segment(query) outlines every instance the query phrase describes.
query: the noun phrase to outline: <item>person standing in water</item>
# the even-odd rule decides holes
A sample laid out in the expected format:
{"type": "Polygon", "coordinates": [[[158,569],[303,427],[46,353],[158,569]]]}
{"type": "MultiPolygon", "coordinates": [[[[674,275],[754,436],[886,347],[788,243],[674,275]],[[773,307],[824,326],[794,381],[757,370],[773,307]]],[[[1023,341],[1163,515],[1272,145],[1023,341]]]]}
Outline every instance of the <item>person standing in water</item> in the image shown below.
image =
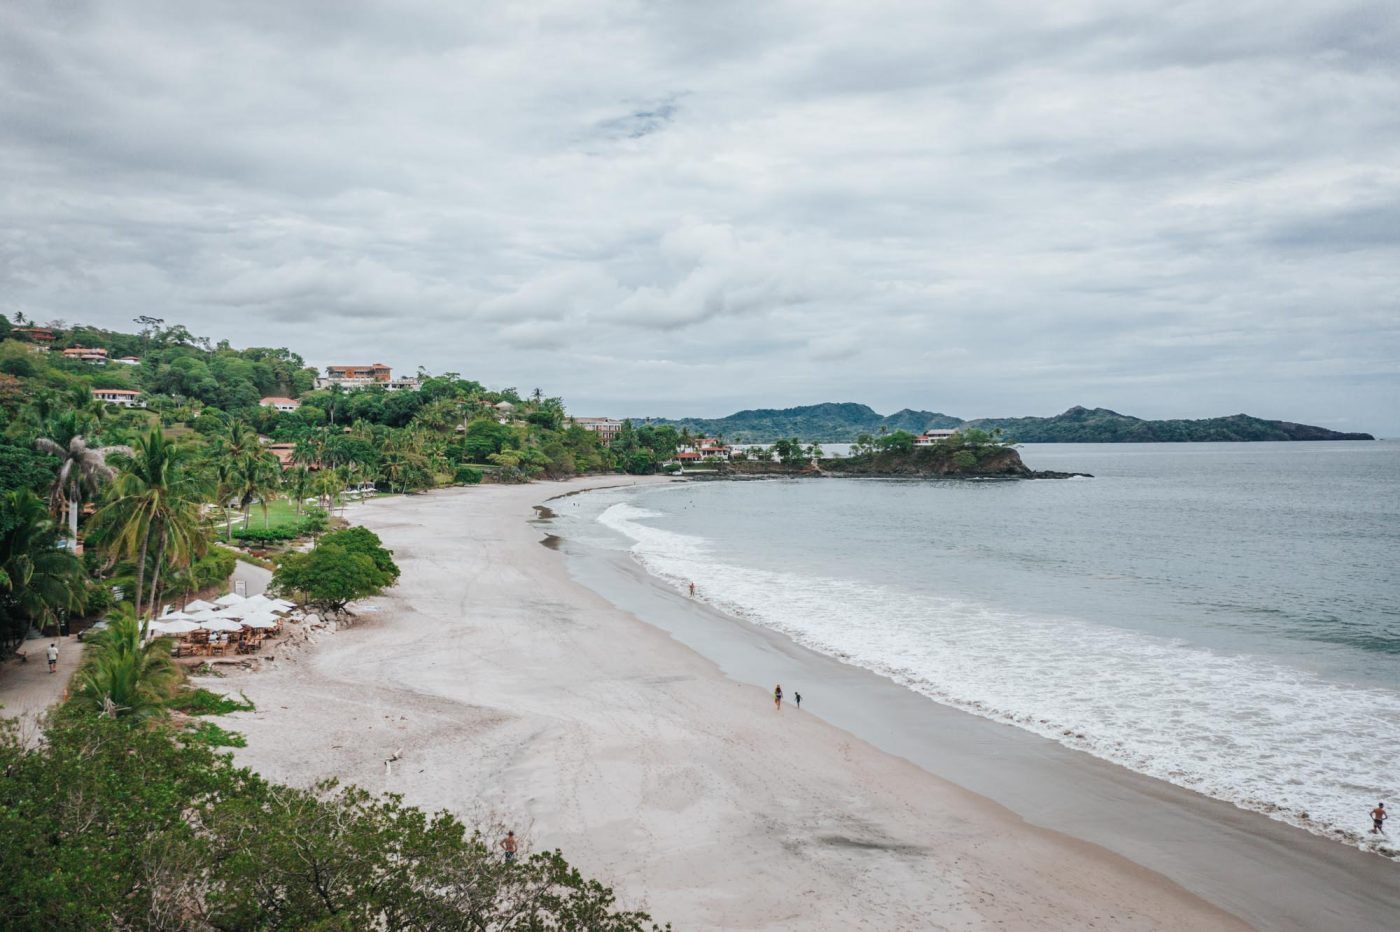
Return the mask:
{"type": "Polygon", "coordinates": [[[694,598],[696,592],[696,588],[695,584],[692,580],[689,584],[689,594],[691,598],[694,598]]]}
{"type": "Polygon", "coordinates": [[[1388,814],[1385,809],[1385,804],[1381,802],[1372,810],[1370,814],[1373,820],[1373,825],[1372,834],[1385,833],[1383,825],[1384,821],[1388,818],[1388,814]]]}
{"type": "Polygon", "coordinates": [[[774,694],[775,709],[780,709],[783,696],[781,685],[780,684],[775,686],[774,694]]]}

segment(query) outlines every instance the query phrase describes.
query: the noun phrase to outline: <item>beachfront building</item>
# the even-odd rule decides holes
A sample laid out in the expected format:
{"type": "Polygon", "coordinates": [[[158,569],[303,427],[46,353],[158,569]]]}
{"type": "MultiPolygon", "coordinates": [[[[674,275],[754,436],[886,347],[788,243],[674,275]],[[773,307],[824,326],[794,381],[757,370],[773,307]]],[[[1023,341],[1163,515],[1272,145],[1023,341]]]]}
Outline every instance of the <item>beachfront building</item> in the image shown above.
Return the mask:
{"type": "Polygon", "coordinates": [[[93,365],[105,365],[108,360],[108,350],[99,348],[71,347],[63,350],[63,357],[70,359],[77,359],[93,365]]]}
{"type": "Polygon", "coordinates": [[[933,446],[956,435],[959,432],[955,429],[934,429],[927,430],[915,438],[915,446],[920,446],[924,447],[933,446]]]}
{"type": "Polygon", "coordinates": [[[295,412],[300,406],[300,402],[294,399],[281,396],[270,396],[264,397],[260,400],[260,407],[273,408],[280,412],[295,412]]]}
{"type": "Polygon", "coordinates": [[[576,417],[571,420],[578,426],[598,434],[601,442],[605,445],[609,445],[622,429],[623,421],[617,419],[602,417],[576,417]]]}
{"type": "Polygon", "coordinates": [[[387,391],[406,390],[416,390],[420,384],[418,379],[409,377],[392,378],[391,367],[381,363],[372,363],[367,365],[339,365],[327,366],[327,376],[317,378],[315,386],[319,389],[327,389],[336,386],[349,390],[372,387],[380,387],[387,391]]]}
{"type": "Polygon", "coordinates": [[[709,460],[729,460],[734,452],[732,447],[715,438],[704,437],[697,439],[691,443],[679,445],[677,459],[683,462],[691,462],[709,460]]]}
{"type": "Polygon", "coordinates": [[[96,400],[109,404],[131,408],[142,408],[146,406],[139,391],[122,389],[94,388],[91,393],[96,400]]]}

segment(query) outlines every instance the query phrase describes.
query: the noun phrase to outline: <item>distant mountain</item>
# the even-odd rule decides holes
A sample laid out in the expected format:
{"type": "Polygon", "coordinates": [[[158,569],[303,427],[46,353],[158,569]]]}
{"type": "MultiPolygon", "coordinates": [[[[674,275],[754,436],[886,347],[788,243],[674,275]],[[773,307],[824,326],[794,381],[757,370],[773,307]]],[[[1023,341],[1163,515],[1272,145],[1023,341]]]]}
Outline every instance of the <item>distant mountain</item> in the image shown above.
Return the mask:
{"type": "Polygon", "coordinates": [[[704,435],[721,435],[732,442],[770,443],[781,438],[797,438],[807,442],[852,442],[862,433],[878,435],[882,427],[891,432],[902,429],[916,434],[928,429],[975,427],[989,431],[997,427],[1014,440],[1030,443],[1067,442],[1180,442],[1332,440],[1374,440],[1371,434],[1338,432],[1319,427],[1257,418],[1245,414],[1198,420],[1145,420],[1101,408],[1088,409],[1077,405],[1054,417],[988,418],[967,421],[942,413],[905,409],[884,417],[866,405],[853,403],[827,403],[783,409],[755,409],[741,411],[723,418],[655,419],[652,423],[663,423],[704,435]]]}
{"type": "Polygon", "coordinates": [[[862,433],[878,434],[882,425],[891,431],[902,429],[917,433],[932,427],[956,427],[963,423],[962,419],[939,413],[905,409],[885,418],[866,405],[854,403],[825,403],[784,409],[753,409],[714,419],[690,418],[673,420],[659,419],[654,421],[708,436],[722,435],[731,442],[770,443],[779,439],[796,437],[805,441],[836,442],[851,442],[862,433]]]}
{"type": "Polygon", "coordinates": [[[1323,428],[1282,421],[1266,420],[1243,414],[1205,419],[1144,420],[1102,408],[1087,409],[1076,405],[1061,414],[1047,418],[1015,418],[981,419],[970,421],[967,425],[990,431],[999,427],[1008,436],[1025,443],[1110,442],[1199,442],[1345,440],[1375,440],[1372,435],[1364,433],[1342,433],[1323,428]]]}

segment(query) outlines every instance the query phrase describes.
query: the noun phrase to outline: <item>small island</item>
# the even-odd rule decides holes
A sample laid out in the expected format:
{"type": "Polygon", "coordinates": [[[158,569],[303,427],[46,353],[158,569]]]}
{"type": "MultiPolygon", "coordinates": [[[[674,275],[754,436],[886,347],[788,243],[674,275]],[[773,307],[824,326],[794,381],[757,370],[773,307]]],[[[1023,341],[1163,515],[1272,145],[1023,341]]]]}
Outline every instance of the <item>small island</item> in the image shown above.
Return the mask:
{"type": "Polygon", "coordinates": [[[804,445],[795,440],[780,440],[768,448],[732,449],[724,445],[708,448],[724,452],[704,462],[704,471],[684,473],[691,478],[823,477],[927,479],[1057,479],[1092,476],[1088,474],[1032,470],[1023,463],[1013,441],[1003,438],[1000,431],[988,432],[973,428],[962,430],[936,430],[917,435],[901,430],[875,437],[861,434],[848,456],[826,457],[819,444],[804,445]]]}

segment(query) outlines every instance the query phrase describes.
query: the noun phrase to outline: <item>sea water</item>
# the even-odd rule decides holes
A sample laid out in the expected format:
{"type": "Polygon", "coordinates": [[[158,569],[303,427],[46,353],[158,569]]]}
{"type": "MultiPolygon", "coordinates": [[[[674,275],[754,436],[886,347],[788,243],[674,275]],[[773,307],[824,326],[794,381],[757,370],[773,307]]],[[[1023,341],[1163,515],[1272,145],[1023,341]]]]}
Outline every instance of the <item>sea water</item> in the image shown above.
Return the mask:
{"type": "Polygon", "coordinates": [[[599,546],[625,547],[649,571],[679,589],[694,581],[700,598],[753,623],[776,629],[809,647],[887,676],[936,701],[1020,727],[1144,773],[1342,839],[1367,843],[1368,812],[1378,800],[1400,797],[1400,442],[1026,446],[1021,455],[1034,468],[1092,472],[1094,479],[1030,481],[901,481],[836,479],[697,482],[593,493],[573,515],[570,534],[599,546]]]}

